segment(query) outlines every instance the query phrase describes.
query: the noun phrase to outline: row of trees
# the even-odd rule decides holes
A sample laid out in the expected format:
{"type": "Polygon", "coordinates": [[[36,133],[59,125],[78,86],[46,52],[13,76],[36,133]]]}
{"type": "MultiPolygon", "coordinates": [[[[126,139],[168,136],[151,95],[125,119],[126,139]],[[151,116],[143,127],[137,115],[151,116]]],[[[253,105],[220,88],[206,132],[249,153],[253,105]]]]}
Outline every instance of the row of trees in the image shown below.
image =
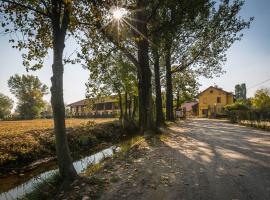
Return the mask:
{"type": "MultiPolygon", "coordinates": [[[[15,48],[27,50],[23,57],[23,63],[28,70],[36,70],[42,67],[43,59],[48,53],[50,47],[53,51],[51,102],[53,108],[57,154],[60,173],[66,180],[76,178],[76,172],[72,164],[65,131],[65,112],[63,96],[63,77],[64,67],[63,62],[83,62],[85,67],[90,70],[90,77],[88,87],[89,93],[107,90],[111,93],[124,94],[124,99],[133,99],[134,109],[137,102],[138,125],[143,133],[148,134],[164,124],[164,119],[173,120],[173,94],[176,90],[173,85],[173,78],[181,77],[188,72],[207,77],[222,73],[222,65],[226,60],[226,50],[237,40],[243,36],[238,32],[249,26],[251,19],[246,21],[240,18],[238,14],[243,4],[241,0],[232,1],[224,0],[217,2],[210,0],[198,0],[194,1],[186,0],[129,0],[121,2],[98,0],[89,1],[85,0],[80,1],[62,0],[36,0],[32,1],[16,0],[1,0],[0,7],[1,21],[6,33],[15,33],[24,37],[10,40],[15,48]],[[78,42],[81,49],[72,61],[69,56],[66,60],[63,56],[66,40],[71,37],[78,42]],[[166,116],[163,115],[162,104],[162,89],[165,89],[166,97],[166,116]],[[166,83],[162,88],[162,81],[166,83]]],[[[126,110],[122,115],[127,117],[126,110]]]]}

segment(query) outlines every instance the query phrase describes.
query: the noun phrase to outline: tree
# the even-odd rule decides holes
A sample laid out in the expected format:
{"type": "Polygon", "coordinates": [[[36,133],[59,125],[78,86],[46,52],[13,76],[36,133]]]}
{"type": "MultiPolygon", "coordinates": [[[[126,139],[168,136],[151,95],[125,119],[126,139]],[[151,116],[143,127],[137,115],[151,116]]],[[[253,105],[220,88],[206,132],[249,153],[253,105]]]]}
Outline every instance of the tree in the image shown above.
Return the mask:
{"type": "Polygon", "coordinates": [[[93,57],[87,60],[86,65],[90,72],[90,77],[88,83],[86,84],[87,88],[87,97],[96,97],[112,95],[117,94],[119,102],[120,114],[120,119],[123,125],[129,125],[134,119],[137,108],[137,86],[138,84],[136,74],[136,69],[132,63],[121,55],[118,51],[110,52],[109,57],[107,52],[99,53],[97,57],[93,57]]]}
{"type": "Polygon", "coordinates": [[[11,111],[13,107],[13,100],[7,96],[1,93],[0,94],[0,119],[2,119],[9,115],[10,113],[11,115],[11,111]]]}
{"type": "Polygon", "coordinates": [[[198,84],[196,73],[194,73],[191,69],[187,69],[182,72],[173,74],[172,78],[172,82],[174,94],[175,97],[176,95],[176,106],[178,109],[181,105],[183,103],[186,101],[190,101],[194,99],[198,92],[199,88],[199,82],[198,84]]]}
{"type": "Polygon", "coordinates": [[[41,111],[41,117],[44,118],[51,118],[53,117],[53,113],[51,103],[46,101],[44,101],[44,106],[42,110],[41,111]]]}
{"type": "Polygon", "coordinates": [[[38,78],[34,76],[30,75],[25,75],[19,76],[18,74],[14,74],[16,75],[10,77],[8,81],[8,85],[12,94],[14,94],[18,100],[18,104],[16,110],[16,111],[20,113],[20,116],[24,119],[33,119],[38,117],[45,104],[43,97],[48,91],[48,87],[44,84],[42,84],[38,78]]]}
{"type": "Polygon", "coordinates": [[[172,105],[171,74],[180,72],[187,68],[192,68],[199,74],[211,79],[213,75],[218,75],[223,72],[222,67],[226,59],[226,52],[234,42],[242,38],[241,30],[248,28],[253,18],[246,21],[240,18],[238,14],[245,2],[239,0],[231,2],[227,0],[224,0],[219,3],[215,3],[212,1],[188,1],[186,9],[188,14],[181,16],[183,5],[172,6],[170,11],[168,20],[163,20],[167,25],[164,34],[164,48],[166,64],[166,81],[167,86],[166,91],[167,95],[167,118],[172,118],[172,105]],[[173,62],[178,64],[171,69],[173,62]],[[174,38],[171,40],[167,38],[174,38]],[[181,9],[178,12],[177,9],[181,9]]]}
{"type": "MultiPolygon", "coordinates": [[[[168,0],[161,3],[157,10],[156,15],[152,19],[150,23],[151,25],[151,31],[150,35],[153,39],[152,48],[156,51],[153,54],[154,63],[158,63],[159,56],[163,58],[165,67],[166,91],[166,120],[174,120],[173,112],[173,96],[172,73],[171,67],[172,63],[172,58],[175,47],[175,45],[179,43],[178,39],[178,35],[181,29],[183,29],[187,31],[188,27],[187,24],[193,21],[196,16],[197,16],[203,11],[207,10],[208,1],[172,1],[168,0]],[[162,52],[158,56],[157,52],[162,52]]],[[[156,80],[156,85],[159,85],[158,79],[154,79],[156,80]]],[[[160,97],[156,96],[157,101],[160,97]]],[[[155,66],[156,71],[156,65],[155,66]]]]}
{"type": "MultiPolygon", "coordinates": [[[[92,12],[84,12],[82,16],[89,16],[90,19],[94,14],[94,19],[92,23],[88,21],[84,23],[85,27],[84,31],[87,39],[92,35],[98,36],[101,35],[103,36],[102,40],[105,40],[111,44],[123,53],[137,69],[139,105],[139,124],[141,131],[147,134],[151,132],[154,127],[152,115],[152,85],[151,81],[152,75],[149,62],[149,52],[148,29],[148,22],[151,15],[156,10],[150,5],[156,1],[136,0],[135,2],[131,1],[127,1],[125,5],[114,5],[114,1],[108,2],[96,0],[91,2],[89,6],[92,12]],[[133,20],[129,20],[129,17],[123,19],[108,17],[112,15],[113,10],[117,9],[117,7],[121,7],[126,8],[131,11],[130,14],[133,20]],[[95,29],[88,28],[94,25],[95,29]],[[124,23],[127,29],[123,28],[123,23],[124,23]],[[128,30],[125,32],[122,30],[128,30]],[[137,56],[133,55],[137,53],[137,56]],[[106,8],[110,7],[110,9],[106,8]]],[[[97,45],[94,45],[99,49],[101,48],[97,45]]],[[[90,43],[89,48],[94,43],[90,43]]],[[[88,42],[85,38],[84,42],[88,42]]],[[[86,51],[82,50],[82,54],[86,51]]]]}
{"type": "Polygon", "coordinates": [[[270,107],[270,89],[268,88],[264,88],[257,90],[255,94],[254,98],[252,98],[252,104],[255,108],[262,109],[269,109],[270,107]]]}
{"type": "Polygon", "coordinates": [[[241,99],[245,100],[246,98],[246,87],[245,83],[241,83],[243,84],[237,84],[235,87],[235,95],[236,99],[241,99]]]}
{"type": "Polygon", "coordinates": [[[14,43],[13,47],[20,50],[24,49],[28,50],[23,55],[23,63],[27,70],[36,70],[42,67],[44,58],[48,53],[48,49],[53,49],[53,60],[52,69],[53,75],[51,79],[52,84],[51,91],[51,101],[53,112],[56,143],[56,149],[60,175],[67,181],[74,179],[77,175],[71,158],[66,135],[65,114],[65,110],[63,96],[63,74],[64,70],[63,61],[63,53],[65,46],[66,36],[68,31],[73,34],[75,32],[76,22],[75,17],[77,9],[81,4],[81,1],[74,1],[74,3],[70,0],[53,0],[49,1],[39,0],[28,1],[16,0],[1,0],[0,5],[1,27],[5,28],[5,33],[15,35],[14,39],[9,39],[10,42],[14,43]],[[73,19],[71,16],[73,13],[73,19]]]}

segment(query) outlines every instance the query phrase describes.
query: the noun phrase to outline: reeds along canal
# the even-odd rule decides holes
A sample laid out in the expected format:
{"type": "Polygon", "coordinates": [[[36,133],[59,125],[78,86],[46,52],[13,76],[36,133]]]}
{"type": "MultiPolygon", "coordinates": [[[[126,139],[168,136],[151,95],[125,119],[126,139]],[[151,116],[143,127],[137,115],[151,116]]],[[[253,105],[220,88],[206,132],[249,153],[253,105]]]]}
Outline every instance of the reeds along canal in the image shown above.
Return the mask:
{"type": "MultiPolygon", "coordinates": [[[[54,175],[58,171],[56,163],[52,162],[45,165],[43,165],[32,171],[30,171],[22,175],[18,174],[9,176],[4,178],[5,179],[0,180],[0,200],[11,200],[19,198],[30,192],[34,190],[36,185],[44,181],[54,175]]],[[[103,158],[112,156],[115,150],[117,149],[115,145],[110,147],[91,155],[83,158],[73,163],[75,168],[78,173],[80,173],[86,169],[90,164],[95,164],[101,161],[103,158]]]]}

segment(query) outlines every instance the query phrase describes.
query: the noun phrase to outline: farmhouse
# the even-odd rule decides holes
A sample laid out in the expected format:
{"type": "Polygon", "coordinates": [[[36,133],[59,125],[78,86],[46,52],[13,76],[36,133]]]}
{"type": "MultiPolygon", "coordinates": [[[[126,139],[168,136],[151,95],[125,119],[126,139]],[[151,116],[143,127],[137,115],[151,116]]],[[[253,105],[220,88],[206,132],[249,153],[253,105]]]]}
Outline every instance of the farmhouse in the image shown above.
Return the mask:
{"type": "Polygon", "coordinates": [[[118,104],[118,100],[116,96],[109,96],[105,97],[102,97],[86,99],[81,100],[67,105],[68,108],[69,106],[71,116],[75,116],[100,117],[113,117],[117,115],[120,112],[118,104]]]}
{"type": "Polygon", "coordinates": [[[234,98],[233,93],[222,90],[224,89],[219,88],[216,86],[211,86],[198,94],[199,104],[199,117],[214,117],[217,115],[215,114],[220,114],[224,113],[224,106],[230,104],[232,104],[234,102],[234,98]]]}

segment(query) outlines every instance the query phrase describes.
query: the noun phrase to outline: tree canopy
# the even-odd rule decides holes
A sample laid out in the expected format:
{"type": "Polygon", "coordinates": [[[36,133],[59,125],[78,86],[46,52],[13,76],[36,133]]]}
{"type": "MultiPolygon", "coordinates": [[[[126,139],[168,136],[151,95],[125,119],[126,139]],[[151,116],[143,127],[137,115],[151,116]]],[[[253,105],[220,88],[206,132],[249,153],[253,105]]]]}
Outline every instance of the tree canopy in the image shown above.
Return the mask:
{"type": "Polygon", "coordinates": [[[268,88],[263,88],[258,90],[257,90],[255,94],[254,98],[252,98],[252,104],[255,108],[262,109],[270,108],[270,89],[268,88]]]}
{"type": "Polygon", "coordinates": [[[13,107],[13,103],[14,103],[12,99],[5,95],[1,93],[0,94],[0,119],[2,119],[9,115],[10,113],[11,115],[11,111],[13,107]]]}
{"type": "Polygon", "coordinates": [[[18,104],[16,110],[20,115],[23,119],[33,119],[39,116],[41,111],[45,105],[43,98],[48,92],[48,87],[44,84],[42,84],[38,77],[31,75],[25,75],[19,76],[18,74],[14,74],[16,75],[10,77],[8,81],[8,85],[12,94],[16,95],[15,96],[18,100],[18,104]]]}

